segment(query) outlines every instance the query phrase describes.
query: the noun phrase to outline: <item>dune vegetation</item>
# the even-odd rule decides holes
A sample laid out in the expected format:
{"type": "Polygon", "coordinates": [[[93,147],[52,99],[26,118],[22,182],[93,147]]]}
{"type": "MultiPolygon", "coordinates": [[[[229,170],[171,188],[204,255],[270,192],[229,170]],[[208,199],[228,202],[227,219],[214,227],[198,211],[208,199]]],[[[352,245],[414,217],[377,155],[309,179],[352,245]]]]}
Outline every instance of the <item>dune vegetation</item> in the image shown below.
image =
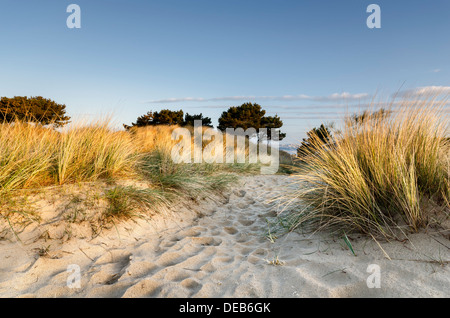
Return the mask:
{"type": "MultiPolygon", "coordinates": [[[[280,151],[280,171],[292,174],[292,182],[297,184],[295,191],[284,194],[280,199],[289,208],[290,228],[334,229],[340,233],[360,232],[374,237],[397,238],[448,218],[450,207],[450,151],[448,115],[445,111],[447,99],[423,98],[392,103],[391,108],[380,112],[374,109],[371,116],[367,112],[347,118],[339,130],[322,129],[323,135],[310,134],[306,146],[301,148],[297,165],[293,165],[291,156],[280,151]],[[301,203],[293,209],[293,202],[301,203]]],[[[80,222],[88,218],[82,210],[96,206],[99,212],[89,219],[97,226],[95,233],[103,226],[120,219],[126,219],[158,212],[171,204],[208,197],[220,193],[238,179],[240,173],[260,173],[260,163],[174,163],[170,154],[177,141],[172,139],[172,133],[178,126],[159,125],[135,127],[120,131],[113,129],[109,119],[88,123],[71,124],[57,129],[20,120],[0,123],[0,221],[5,226],[0,233],[10,230],[15,234],[22,225],[31,222],[39,223],[40,214],[34,203],[43,197],[51,197],[48,193],[63,193],[68,199],[60,202],[63,217],[71,222],[80,222]],[[65,190],[69,186],[77,186],[79,190],[65,190]]],[[[248,159],[248,147],[244,147],[245,155],[248,159]]],[[[224,156],[227,150],[224,136],[224,156]]],[[[243,150],[235,147],[234,152],[243,150]]]]}
{"type": "Polygon", "coordinates": [[[445,112],[446,98],[429,97],[392,103],[386,112],[373,111],[374,116],[358,116],[348,117],[340,131],[335,131],[326,144],[318,136],[312,141],[308,151],[304,153],[302,172],[294,174],[293,181],[300,183],[295,192],[282,198],[286,205],[299,199],[301,203],[289,217],[293,228],[299,227],[334,230],[342,234],[353,232],[363,233],[378,238],[400,238],[409,233],[418,231],[432,224],[436,224],[449,217],[450,187],[450,146],[448,113],[445,112]]]}
{"type": "MultiPolygon", "coordinates": [[[[111,121],[106,119],[97,122],[73,124],[59,129],[18,120],[12,123],[0,122],[0,220],[10,230],[17,231],[17,225],[25,219],[39,222],[40,217],[38,209],[33,208],[33,197],[45,197],[50,191],[65,192],[70,199],[70,204],[64,202],[64,207],[72,207],[75,202],[85,206],[87,201],[101,201],[101,213],[95,217],[97,223],[106,224],[110,221],[142,215],[149,211],[155,212],[173,202],[202,198],[218,193],[237,180],[237,173],[252,173],[258,171],[258,164],[230,164],[200,163],[194,164],[174,163],[171,158],[171,151],[176,142],[171,138],[172,132],[177,126],[158,126],[134,127],[127,131],[118,131],[111,128],[111,121]],[[86,197],[67,192],[64,187],[75,185],[91,189],[90,199],[86,197]]],[[[74,221],[73,208],[67,209],[72,211],[68,218],[74,221]]],[[[80,216],[84,213],[75,213],[80,221],[80,216]]]]}

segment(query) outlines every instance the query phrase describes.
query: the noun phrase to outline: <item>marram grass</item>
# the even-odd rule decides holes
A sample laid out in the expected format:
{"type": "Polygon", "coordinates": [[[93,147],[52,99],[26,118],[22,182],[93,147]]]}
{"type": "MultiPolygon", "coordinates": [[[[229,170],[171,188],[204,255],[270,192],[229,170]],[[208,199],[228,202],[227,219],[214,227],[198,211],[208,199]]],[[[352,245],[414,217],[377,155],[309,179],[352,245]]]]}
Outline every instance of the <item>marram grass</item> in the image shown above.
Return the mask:
{"type": "Polygon", "coordinates": [[[114,178],[131,176],[139,158],[132,139],[124,132],[115,132],[108,128],[109,122],[101,122],[88,125],[76,126],[59,131],[32,124],[17,121],[13,124],[5,123],[0,123],[0,194],[20,189],[50,185],[59,185],[72,182],[88,182],[95,181],[101,178],[114,178]]]}
{"type": "MultiPolygon", "coordinates": [[[[207,197],[218,193],[237,180],[236,173],[255,171],[254,165],[234,165],[199,163],[198,164],[174,163],[171,158],[171,149],[178,142],[171,139],[172,133],[176,126],[162,126],[137,128],[130,131],[117,131],[111,128],[111,120],[103,119],[91,123],[79,122],[57,130],[47,127],[17,120],[13,123],[0,122],[0,220],[15,234],[19,224],[24,218],[38,221],[39,212],[34,210],[32,203],[26,205],[30,210],[25,211],[21,205],[16,203],[34,193],[46,193],[47,189],[62,189],[66,185],[76,184],[93,186],[92,196],[97,196],[106,203],[100,223],[123,219],[132,218],[165,211],[172,203],[207,197]]],[[[76,208],[82,215],[90,209],[84,207],[81,201],[76,208]]],[[[68,210],[66,217],[70,217],[68,210]]]]}
{"type": "Polygon", "coordinates": [[[293,195],[282,198],[286,201],[299,198],[303,206],[294,213],[294,227],[309,225],[316,229],[326,228],[340,231],[354,231],[384,238],[395,238],[408,232],[416,232],[428,225],[432,213],[440,213],[448,216],[450,196],[450,149],[448,125],[448,114],[445,110],[447,99],[437,101],[432,98],[427,100],[403,101],[391,109],[387,117],[375,117],[359,123],[347,122],[341,132],[334,134],[332,144],[324,146],[318,141],[309,151],[303,171],[293,177],[300,185],[293,195]]]}

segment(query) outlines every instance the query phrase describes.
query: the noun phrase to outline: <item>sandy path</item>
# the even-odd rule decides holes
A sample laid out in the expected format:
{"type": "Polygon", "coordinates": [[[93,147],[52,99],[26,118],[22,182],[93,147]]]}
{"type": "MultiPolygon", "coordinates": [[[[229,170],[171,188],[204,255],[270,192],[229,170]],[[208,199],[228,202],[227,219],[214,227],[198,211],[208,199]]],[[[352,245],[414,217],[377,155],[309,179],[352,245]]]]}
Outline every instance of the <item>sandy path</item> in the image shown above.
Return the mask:
{"type": "Polygon", "coordinates": [[[142,222],[125,224],[119,228],[120,240],[115,231],[93,240],[73,239],[58,248],[56,257],[36,257],[31,248],[15,243],[0,241],[0,297],[32,296],[46,297],[272,297],[450,297],[449,241],[440,235],[420,234],[412,236],[410,242],[382,243],[383,251],[371,239],[361,238],[352,242],[357,256],[352,255],[341,239],[323,233],[310,235],[295,232],[280,236],[274,240],[268,240],[268,220],[274,220],[276,207],[267,203],[268,199],[285,190],[289,180],[287,176],[256,176],[243,178],[242,182],[223,198],[206,202],[196,208],[184,207],[178,213],[185,220],[157,221],[153,224],[142,222]],[[80,267],[81,288],[67,288],[67,280],[70,274],[67,269],[72,263],[80,267]],[[380,288],[368,288],[367,281],[370,274],[367,267],[374,263],[380,270],[380,288]],[[198,218],[198,211],[206,215],[198,218]],[[386,252],[392,260],[387,260],[386,252]]]}

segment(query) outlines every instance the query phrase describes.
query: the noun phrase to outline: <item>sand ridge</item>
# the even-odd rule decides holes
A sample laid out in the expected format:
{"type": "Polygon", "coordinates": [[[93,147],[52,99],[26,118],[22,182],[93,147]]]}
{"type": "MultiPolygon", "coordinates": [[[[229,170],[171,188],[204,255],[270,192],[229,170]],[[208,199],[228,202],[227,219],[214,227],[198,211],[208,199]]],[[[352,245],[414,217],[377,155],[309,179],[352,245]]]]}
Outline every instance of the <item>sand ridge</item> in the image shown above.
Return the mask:
{"type": "Polygon", "coordinates": [[[353,255],[340,238],[326,233],[303,233],[296,231],[285,234],[270,233],[270,225],[276,218],[279,207],[267,201],[288,190],[292,183],[289,176],[246,176],[227,193],[194,206],[179,206],[173,219],[156,219],[152,222],[130,222],[119,226],[117,230],[91,240],[73,238],[58,248],[56,257],[39,257],[28,247],[16,242],[0,241],[0,297],[260,297],[450,297],[449,241],[441,236],[426,233],[412,235],[410,241],[402,242],[381,243],[382,249],[372,239],[361,237],[351,241],[357,256],[353,255]],[[71,263],[79,266],[81,278],[80,288],[69,288],[66,283],[70,273],[66,270],[71,263]],[[368,288],[367,280],[371,274],[367,269],[372,263],[380,268],[380,288],[368,288]]]}

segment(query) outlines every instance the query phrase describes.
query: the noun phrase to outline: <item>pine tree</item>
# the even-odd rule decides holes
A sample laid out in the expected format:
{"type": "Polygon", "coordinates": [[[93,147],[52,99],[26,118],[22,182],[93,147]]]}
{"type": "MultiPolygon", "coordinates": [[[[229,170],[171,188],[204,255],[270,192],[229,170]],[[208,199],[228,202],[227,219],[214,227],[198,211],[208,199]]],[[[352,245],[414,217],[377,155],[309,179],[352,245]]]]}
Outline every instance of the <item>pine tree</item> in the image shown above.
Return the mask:
{"type": "MultiPolygon", "coordinates": [[[[219,120],[219,124],[217,128],[222,131],[224,131],[228,128],[241,128],[245,130],[249,128],[253,128],[257,131],[263,128],[267,128],[267,135],[258,134],[258,138],[266,137],[268,141],[272,139],[270,128],[280,129],[283,123],[277,115],[273,116],[265,116],[266,111],[258,104],[254,103],[245,103],[240,106],[230,107],[227,111],[223,112],[219,120]]],[[[279,133],[279,140],[281,140],[287,135],[283,133],[279,133]]]]}
{"type": "Polygon", "coordinates": [[[308,138],[304,139],[301,144],[297,149],[297,156],[301,158],[306,156],[306,155],[310,154],[313,149],[319,145],[326,145],[332,141],[332,135],[330,130],[328,126],[322,125],[318,128],[314,128],[307,133],[308,138]]]}
{"type": "Polygon", "coordinates": [[[197,115],[191,115],[188,113],[186,113],[184,121],[183,126],[194,126],[194,121],[197,120],[201,120],[202,122],[202,126],[214,128],[213,127],[211,118],[207,117],[203,117],[202,113],[201,113],[197,115]]]}
{"type": "Polygon", "coordinates": [[[133,126],[123,125],[126,129],[130,129],[132,127],[157,126],[155,125],[183,125],[184,121],[183,116],[184,114],[182,110],[177,111],[173,111],[166,109],[164,109],[159,112],[154,112],[150,111],[146,114],[138,117],[136,123],[132,123],[133,126]]]}
{"type": "Polygon", "coordinates": [[[17,120],[31,122],[35,122],[44,125],[52,124],[56,127],[61,127],[69,123],[70,117],[66,115],[66,105],[56,103],[55,101],[38,96],[36,97],[16,96],[13,98],[2,97],[0,100],[0,121],[13,122],[17,120]]]}
{"type": "MultiPolygon", "coordinates": [[[[272,140],[272,129],[278,129],[282,127],[283,123],[281,119],[276,115],[274,116],[267,116],[262,118],[262,125],[261,123],[262,128],[266,128],[267,132],[266,136],[260,136],[260,138],[266,137],[268,141],[269,140],[272,140]]],[[[278,136],[278,140],[283,140],[286,136],[286,134],[279,131],[278,136]]]]}

